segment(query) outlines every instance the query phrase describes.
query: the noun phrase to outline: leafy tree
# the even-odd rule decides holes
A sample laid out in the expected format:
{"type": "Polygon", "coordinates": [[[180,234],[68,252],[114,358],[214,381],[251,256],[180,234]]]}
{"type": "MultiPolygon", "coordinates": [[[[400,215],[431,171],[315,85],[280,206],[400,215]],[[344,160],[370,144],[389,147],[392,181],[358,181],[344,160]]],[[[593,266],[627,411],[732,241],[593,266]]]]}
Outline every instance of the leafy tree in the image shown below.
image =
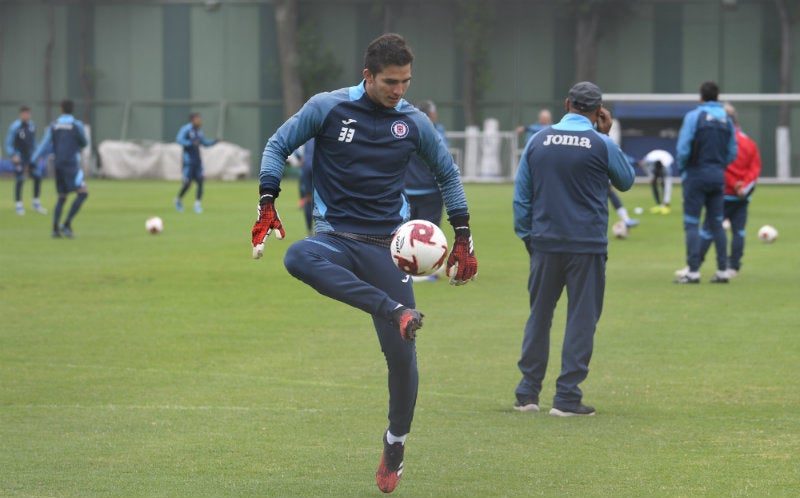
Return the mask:
{"type": "Polygon", "coordinates": [[[297,32],[298,71],[303,93],[303,98],[306,99],[329,88],[341,73],[342,68],[336,61],[332,50],[324,48],[317,24],[313,19],[304,17],[297,32]]]}

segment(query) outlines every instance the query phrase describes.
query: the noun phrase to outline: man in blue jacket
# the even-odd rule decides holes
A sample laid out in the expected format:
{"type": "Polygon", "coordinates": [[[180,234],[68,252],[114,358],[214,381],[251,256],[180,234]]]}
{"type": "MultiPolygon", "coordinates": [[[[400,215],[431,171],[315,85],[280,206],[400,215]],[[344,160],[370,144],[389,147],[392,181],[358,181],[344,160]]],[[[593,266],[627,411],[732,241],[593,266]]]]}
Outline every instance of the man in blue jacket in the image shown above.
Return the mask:
{"type": "Polygon", "coordinates": [[[197,183],[197,189],[194,209],[195,213],[202,213],[202,207],[203,185],[204,181],[202,161],[200,151],[200,146],[210,146],[216,144],[218,140],[207,139],[201,130],[202,119],[199,113],[191,113],[190,122],[183,126],[177,134],[176,141],[183,146],[183,153],[182,157],[183,165],[182,177],[183,177],[181,189],[174,201],[176,208],[179,212],[183,212],[182,198],[189,188],[193,180],[197,183]]]}
{"type": "Polygon", "coordinates": [[[61,102],[62,115],[47,127],[44,137],[31,158],[31,162],[36,163],[39,157],[51,148],[54,156],[56,189],[58,196],[53,215],[52,238],[58,238],[64,236],[68,238],[75,238],[71,224],[73,219],[78,212],[88,195],[83,172],[80,166],[80,152],[88,143],[83,123],[73,117],[74,104],[72,100],[66,99],[61,102]],[[67,197],[70,192],[77,192],[77,196],[71,205],[64,223],[60,225],[60,220],[67,197]]]}
{"type": "Polygon", "coordinates": [[[370,314],[388,367],[389,425],[383,436],[383,453],[376,474],[377,487],[387,493],[394,490],[403,472],[404,445],[411,426],[417,396],[418,378],[415,338],[424,316],[416,308],[411,279],[394,265],[388,249],[392,234],[408,217],[408,203],[403,191],[407,165],[413,154],[419,154],[435,176],[455,234],[453,248],[447,260],[447,274],[455,286],[474,280],[478,270],[470,231],[468,206],[456,164],[428,118],[402,98],[410,84],[413,53],[399,34],[385,34],[372,41],[366,50],[362,81],[355,86],[313,96],[295,115],[285,122],[267,142],[261,163],[258,218],[251,232],[254,259],[262,256],[266,239],[274,231],[280,239],[285,233],[275,207],[286,158],[309,138],[314,138],[313,185],[315,234],[290,246],[283,260],[288,272],[320,293],[370,314]]]}
{"type": "Polygon", "coordinates": [[[578,385],[586,378],[593,349],[593,337],[603,306],[607,252],[608,210],[607,201],[609,182],[620,191],[627,191],[633,184],[635,173],[622,151],[607,134],[612,124],[611,115],[602,105],[601,90],[592,82],[579,82],[571,88],[565,103],[567,113],[560,122],[537,132],[523,150],[515,183],[513,206],[515,232],[524,242],[530,257],[529,293],[530,297],[530,315],[525,327],[521,358],[518,363],[522,378],[516,389],[515,410],[538,413],[540,393],[548,362],[551,324],[555,307],[565,286],[567,290],[568,307],[560,373],[550,415],[563,416],[594,415],[595,409],[582,403],[582,392],[578,385]]]}
{"type": "Polygon", "coordinates": [[[702,262],[702,242],[699,230],[702,210],[706,210],[707,227],[713,237],[717,258],[717,271],[711,283],[728,283],[726,254],[727,238],[722,224],[724,217],[724,201],[725,169],[737,156],[737,145],[734,126],[722,104],[718,101],[719,89],[716,83],[708,81],[700,86],[701,105],[686,114],[680,130],[677,145],[677,164],[682,176],[684,221],[687,273],[678,277],[674,282],[681,284],[695,284],[700,282],[699,268],[702,262]]]}
{"type": "Polygon", "coordinates": [[[31,118],[30,107],[24,106],[19,109],[19,118],[13,122],[9,129],[5,143],[6,151],[14,164],[16,213],[23,216],[25,212],[22,201],[22,190],[26,169],[33,182],[33,198],[32,207],[36,211],[46,215],[47,211],[40,203],[41,175],[36,166],[31,160],[36,148],[35,125],[31,118]]]}

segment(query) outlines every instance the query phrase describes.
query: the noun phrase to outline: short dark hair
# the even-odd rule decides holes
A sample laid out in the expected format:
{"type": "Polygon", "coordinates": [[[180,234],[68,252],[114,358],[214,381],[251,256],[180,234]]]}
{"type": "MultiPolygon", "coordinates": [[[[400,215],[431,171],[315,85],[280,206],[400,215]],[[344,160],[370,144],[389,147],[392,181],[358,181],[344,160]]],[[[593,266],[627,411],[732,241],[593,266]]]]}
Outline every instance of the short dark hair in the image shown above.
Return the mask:
{"type": "Polygon", "coordinates": [[[62,100],[60,105],[61,109],[64,114],[72,114],[74,111],[74,102],[70,99],[65,99],[63,100],[62,100]]]}
{"type": "Polygon", "coordinates": [[[30,111],[30,107],[24,105],[20,107],[19,110],[20,113],[24,112],[28,112],[30,111]]]}
{"type": "Polygon", "coordinates": [[[719,87],[715,82],[711,81],[707,81],[702,84],[700,88],[700,95],[702,100],[707,102],[712,101],[717,101],[719,94],[719,87]]]}
{"type": "Polygon", "coordinates": [[[386,33],[373,40],[368,46],[365,55],[364,65],[373,75],[378,73],[388,65],[404,66],[412,63],[414,58],[411,48],[406,44],[405,40],[401,35],[394,33],[386,33]]]}
{"type": "Polygon", "coordinates": [[[198,112],[191,112],[189,116],[189,120],[192,121],[195,117],[199,117],[200,115],[200,113],[198,112]]]}

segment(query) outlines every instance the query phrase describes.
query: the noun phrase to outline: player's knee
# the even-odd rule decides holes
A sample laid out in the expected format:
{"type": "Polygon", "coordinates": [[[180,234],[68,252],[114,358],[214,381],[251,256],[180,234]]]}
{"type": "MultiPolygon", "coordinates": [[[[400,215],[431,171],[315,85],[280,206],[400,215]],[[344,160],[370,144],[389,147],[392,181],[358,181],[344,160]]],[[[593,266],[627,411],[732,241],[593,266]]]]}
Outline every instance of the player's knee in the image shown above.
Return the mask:
{"type": "Polygon", "coordinates": [[[412,347],[404,343],[401,348],[395,348],[391,351],[384,351],[388,371],[393,374],[405,376],[417,371],[416,359],[412,347]]]}
{"type": "Polygon", "coordinates": [[[78,198],[82,201],[83,201],[87,198],[89,194],[88,191],[84,190],[78,192],[78,198]]]}
{"type": "Polygon", "coordinates": [[[284,265],[289,273],[296,278],[300,279],[306,272],[308,268],[308,253],[302,247],[300,243],[295,243],[288,248],[284,258],[284,265]]]}

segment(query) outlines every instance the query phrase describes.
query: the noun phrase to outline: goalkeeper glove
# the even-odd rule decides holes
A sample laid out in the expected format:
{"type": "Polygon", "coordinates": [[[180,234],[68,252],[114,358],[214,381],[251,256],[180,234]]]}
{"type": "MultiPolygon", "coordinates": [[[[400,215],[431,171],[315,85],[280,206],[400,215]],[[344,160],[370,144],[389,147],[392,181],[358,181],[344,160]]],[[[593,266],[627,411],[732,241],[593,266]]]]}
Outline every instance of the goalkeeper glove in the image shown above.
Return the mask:
{"type": "Polygon", "coordinates": [[[478,266],[474,251],[473,242],[469,226],[469,215],[449,219],[454,228],[455,234],[455,238],[452,250],[447,260],[446,273],[450,277],[450,285],[462,285],[474,279],[477,275],[478,266]]]}
{"type": "Polygon", "coordinates": [[[274,200],[277,194],[273,192],[268,192],[261,195],[258,210],[258,217],[251,232],[252,237],[253,255],[254,260],[262,257],[265,243],[267,238],[272,234],[273,230],[277,230],[276,236],[279,240],[285,238],[285,232],[278,214],[274,206],[274,200]]]}

